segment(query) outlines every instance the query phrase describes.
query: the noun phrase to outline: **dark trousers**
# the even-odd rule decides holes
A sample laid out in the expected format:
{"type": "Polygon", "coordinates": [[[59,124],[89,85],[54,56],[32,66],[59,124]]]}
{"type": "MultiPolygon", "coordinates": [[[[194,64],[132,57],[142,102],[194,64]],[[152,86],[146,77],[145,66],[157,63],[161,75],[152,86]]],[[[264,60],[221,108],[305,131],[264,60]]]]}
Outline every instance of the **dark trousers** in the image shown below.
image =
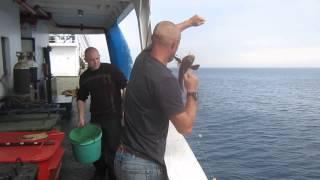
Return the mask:
{"type": "Polygon", "coordinates": [[[119,145],[120,141],[121,127],[121,122],[120,118],[104,115],[92,115],[91,118],[91,122],[100,126],[102,130],[102,155],[98,161],[94,162],[94,165],[96,169],[96,173],[100,175],[100,176],[104,176],[107,178],[104,178],[110,180],[114,180],[116,179],[114,171],[114,162],[115,154],[119,145]]]}

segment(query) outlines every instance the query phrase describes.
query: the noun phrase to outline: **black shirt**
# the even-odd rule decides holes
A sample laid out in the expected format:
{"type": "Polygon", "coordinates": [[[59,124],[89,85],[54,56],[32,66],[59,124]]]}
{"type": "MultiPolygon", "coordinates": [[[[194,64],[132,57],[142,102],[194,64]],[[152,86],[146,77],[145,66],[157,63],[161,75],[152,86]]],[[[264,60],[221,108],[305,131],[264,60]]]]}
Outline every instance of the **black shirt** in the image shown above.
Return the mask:
{"type": "Polygon", "coordinates": [[[163,165],[164,165],[164,156],[166,144],[166,138],[168,133],[169,117],[177,114],[183,111],[184,107],[179,86],[178,81],[167,67],[155,59],[150,56],[149,50],[144,50],[137,58],[133,67],[130,80],[127,87],[125,102],[125,126],[121,141],[125,145],[132,150],[137,152],[163,165]]]}
{"type": "Polygon", "coordinates": [[[121,93],[120,89],[123,89],[126,85],[127,81],[126,78],[120,70],[115,66],[111,64],[105,63],[101,63],[99,68],[96,70],[92,70],[88,69],[83,73],[81,74],[79,83],[80,87],[77,96],[77,100],[85,101],[90,93],[91,99],[90,110],[93,115],[105,114],[112,115],[121,115],[121,93]]]}

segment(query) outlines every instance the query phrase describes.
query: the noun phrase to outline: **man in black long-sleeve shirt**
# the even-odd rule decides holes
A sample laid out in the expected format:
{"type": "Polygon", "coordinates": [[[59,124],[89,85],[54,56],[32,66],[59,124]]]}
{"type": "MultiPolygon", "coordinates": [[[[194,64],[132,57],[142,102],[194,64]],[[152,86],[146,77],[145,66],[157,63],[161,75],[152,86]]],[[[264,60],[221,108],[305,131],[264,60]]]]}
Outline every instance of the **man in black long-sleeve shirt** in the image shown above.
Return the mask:
{"type": "Polygon", "coordinates": [[[127,81],[125,77],[121,71],[117,69],[117,67],[111,64],[105,63],[100,63],[100,56],[98,50],[92,47],[88,47],[85,52],[85,60],[88,64],[88,69],[81,75],[79,84],[80,86],[77,97],[79,116],[79,121],[78,126],[80,127],[84,126],[86,121],[84,117],[85,111],[85,102],[89,95],[91,99],[90,109],[91,115],[91,122],[99,125],[102,129],[103,136],[102,137],[102,157],[94,163],[96,170],[94,179],[104,179],[106,175],[111,180],[115,179],[113,165],[116,149],[119,143],[121,126],[122,109],[121,108],[121,90],[125,88],[127,81]]]}

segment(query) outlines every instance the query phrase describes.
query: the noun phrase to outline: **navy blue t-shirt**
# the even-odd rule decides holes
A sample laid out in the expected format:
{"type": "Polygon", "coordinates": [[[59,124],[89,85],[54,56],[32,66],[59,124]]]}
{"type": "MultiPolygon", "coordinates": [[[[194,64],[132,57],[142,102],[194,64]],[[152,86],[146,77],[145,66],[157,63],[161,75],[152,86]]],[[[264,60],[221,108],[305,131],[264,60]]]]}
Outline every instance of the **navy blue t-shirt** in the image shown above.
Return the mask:
{"type": "Polygon", "coordinates": [[[176,78],[169,69],[151,56],[149,50],[143,50],[137,58],[133,67],[130,80],[127,87],[124,108],[125,106],[125,125],[121,140],[123,144],[132,150],[137,152],[165,166],[164,160],[164,156],[170,116],[183,112],[184,106],[181,95],[181,91],[178,82],[176,78]]]}

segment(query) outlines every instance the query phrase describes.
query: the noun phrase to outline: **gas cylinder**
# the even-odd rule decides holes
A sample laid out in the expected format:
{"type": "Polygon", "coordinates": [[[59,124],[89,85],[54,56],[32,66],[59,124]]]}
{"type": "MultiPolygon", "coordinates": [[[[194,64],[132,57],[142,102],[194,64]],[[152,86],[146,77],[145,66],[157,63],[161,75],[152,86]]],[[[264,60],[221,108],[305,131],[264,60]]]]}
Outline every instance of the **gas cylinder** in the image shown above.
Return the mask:
{"type": "Polygon", "coordinates": [[[35,82],[37,82],[37,77],[38,65],[35,60],[35,57],[34,52],[28,52],[26,53],[27,61],[30,71],[30,81],[34,83],[35,82]]]}
{"type": "Polygon", "coordinates": [[[31,80],[30,75],[31,77],[30,69],[29,65],[27,61],[24,57],[25,57],[23,53],[21,52],[17,52],[16,55],[18,59],[18,60],[14,67],[14,92],[18,94],[26,94],[30,92],[30,88],[29,88],[31,80]]]}

